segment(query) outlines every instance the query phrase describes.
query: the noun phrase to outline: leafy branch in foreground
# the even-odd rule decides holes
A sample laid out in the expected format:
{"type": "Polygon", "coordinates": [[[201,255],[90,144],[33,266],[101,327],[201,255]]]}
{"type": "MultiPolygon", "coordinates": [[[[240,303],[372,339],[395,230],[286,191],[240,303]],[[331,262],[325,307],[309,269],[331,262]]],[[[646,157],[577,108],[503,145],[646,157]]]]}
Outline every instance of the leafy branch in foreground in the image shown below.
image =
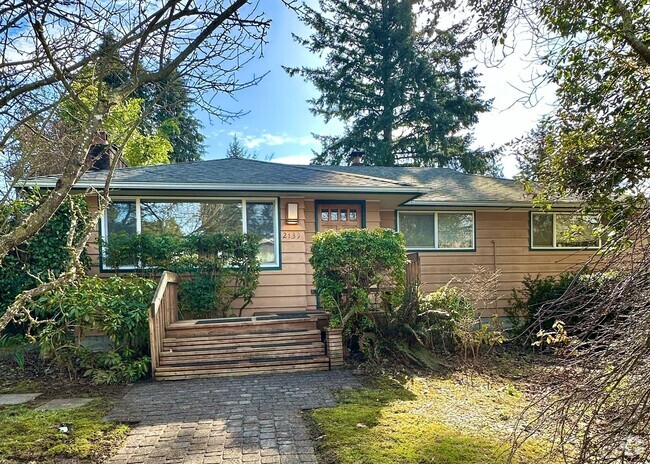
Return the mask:
{"type": "Polygon", "coordinates": [[[584,202],[585,209],[599,212],[607,222],[603,249],[590,260],[562,296],[539,309],[537,327],[552,321],[581,321],[564,327],[570,344],[557,353],[564,356],[564,369],[547,384],[548,395],[539,402],[541,413],[528,429],[532,430],[553,424],[558,448],[564,451],[571,446],[576,453],[567,454],[567,460],[578,462],[645,462],[650,456],[650,383],[650,310],[650,251],[648,240],[650,225],[650,100],[650,12],[647,1],[609,0],[594,2],[555,0],[492,1],[469,0],[477,13],[480,32],[506,47],[519,47],[517,40],[523,28],[532,36],[538,61],[545,69],[538,83],[551,82],[556,85],[557,106],[536,131],[516,148],[522,157],[526,176],[540,203],[546,206],[557,198],[572,195],[584,202]],[[609,276],[592,291],[584,292],[580,282],[590,270],[609,276]]]}
{"type": "MultiPolygon", "coordinates": [[[[257,83],[261,77],[241,81],[237,73],[245,63],[260,53],[270,22],[246,0],[221,1],[167,0],[163,2],[107,0],[88,2],[81,0],[34,1],[10,0],[0,6],[0,92],[0,168],[4,177],[0,191],[2,202],[12,198],[22,179],[35,173],[34,167],[42,165],[43,157],[56,153],[60,170],[55,187],[44,194],[42,201],[16,224],[0,223],[0,264],[9,253],[37,234],[69,197],[72,190],[89,165],[89,149],[111,115],[111,110],[127,104],[146,86],[168,86],[181,75],[187,93],[198,105],[218,117],[227,120],[240,114],[212,104],[215,95],[230,94],[257,83]],[[74,104],[74,130],[61,130],[60,115],[65,104],[74,104]],[[119,79],[115,79],[115,62],[123,68],[119,79]],[[27,139],[34,141],[28,148],[23,142],[27,139]],[[97,88],[88,92],[90,84],[97,88]]],[[[14,317],[28,317],[24,306],[41,294],[77,279],[82,271],[80,266],[73,266],[57,277],[21,293],[0,319],[0,331],[14,317]]],[[[157,109],[145,106],[138,117],[110,143],[122,148],[127,147],[142,122],[157,109]]],[[[109,202],[109,186],[122,152],[113,157],[103,192],[99,192],[99,216],[109,202]]],[[[84,240],[69,244],[75,263],[89,236],[84,230],[84,240]]],[[[139,152],[146,151],[141,142],[139,152]]]]}

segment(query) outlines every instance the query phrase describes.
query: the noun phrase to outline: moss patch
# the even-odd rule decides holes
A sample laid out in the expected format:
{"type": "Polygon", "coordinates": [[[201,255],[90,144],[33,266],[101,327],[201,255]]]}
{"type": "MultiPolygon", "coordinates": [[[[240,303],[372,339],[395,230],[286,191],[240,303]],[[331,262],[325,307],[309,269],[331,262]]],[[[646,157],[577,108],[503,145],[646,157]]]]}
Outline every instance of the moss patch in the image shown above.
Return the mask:
{"type": "Polygon", "coordinates": [[[111,422],[104,422],[102,419],[111,407],[110,401],[96,400],[86,406],[70,410],[38,411],[23,405],[0,408],[0,462],[54,462],[61,457],[88,462],[105,462],[112,449],[121,442],[129,430],[128,426],[111,422]],[[65,425],[70,429],[67,434],[59,431],[59,425],[65,425]]]}
{"type": "MultiPolygon", "coordinates": [[[[343,390],[339,396],[340,403],[337,407],[312,410],[310,416],[319,437],[321,456],[326,463],[409,463],[466,464],[505,463],[510,453],[512,433],[515,419],[525,405],[524,395],[511,384],[498,384],[478,378],[466,379],[457,375],[449,378],[417,377],[397,379],[379,378],[372,381],[367,387],[360,390],[343,390]]],[[[513,463],[536,463],[547,451],[546,443],[540,439],[533,439],[526,442],[517,452],[513,463]]],[[[554,462],[547,457],[544,462],[554,462]]]]}

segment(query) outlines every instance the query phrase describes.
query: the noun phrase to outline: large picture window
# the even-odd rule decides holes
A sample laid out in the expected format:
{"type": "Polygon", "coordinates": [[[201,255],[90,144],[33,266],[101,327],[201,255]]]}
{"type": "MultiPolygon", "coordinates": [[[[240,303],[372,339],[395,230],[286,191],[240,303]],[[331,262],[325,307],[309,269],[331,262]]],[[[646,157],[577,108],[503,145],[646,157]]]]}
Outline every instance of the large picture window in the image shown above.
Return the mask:
{"type": "Polygon", "coordinates": [[[183,236],[199,233],[232,232],[241,232],[256,235],[260,241],[259,257],[262,267],[274,267],[279,265],[279,251],[277,205],[276,200],[257,199],[184,200],[137,198],[126,200],[115,200],[106,211],[103,226],[102,235],[105,241],[113,234],[124,232],[134,234],[145,232],[171,234],[183,236]]]}
{"type": "Polygon", "coordinates": [[[577,249],[596,249],[600,247],[600,240],[596,232],[600,224],[598,216],[592,215],[583,215],[571,213],[531,213],[531,249],[540,249],[570,248],[577,249]]]}
{"type": "Polygon", "coordinates": [[[475,219],[473,212],[454,212],[450,211],[432,212],[422,212],[418,211],[408,212],[399,211],[397,223],[398,230],[404,234],[407,249],[414,250],[471,250],[475,249],[474,236],[475,219]]]}

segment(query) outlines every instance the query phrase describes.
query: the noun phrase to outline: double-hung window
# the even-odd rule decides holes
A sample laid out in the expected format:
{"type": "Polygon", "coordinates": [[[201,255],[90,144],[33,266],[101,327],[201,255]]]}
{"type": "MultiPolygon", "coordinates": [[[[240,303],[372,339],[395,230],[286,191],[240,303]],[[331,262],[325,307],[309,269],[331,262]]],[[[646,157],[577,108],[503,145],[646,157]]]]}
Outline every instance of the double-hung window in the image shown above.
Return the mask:
{"type": "Polygon", "coordinates": [[[105,241],[113,234],[121,233],[138,234],[144,232],[186,236],[199,233],[236,232],[256,235],[260,239],[259,257],[262,268],[279,266],[279,248],[278,231],[279,223],[276,199],[224,199],[180,200],[161,198],[135,198],[133,199],[116,199],[106,211],[102,227],[102,236],[105,241]]]}
{"type": "Polygon", "coordinates": [[[595,215],[584,215],[572,213],[546,213],[532,212],[531,217],[531,249],[548,249],[565,248],[580,249],[596,249],[600,247],[600,240],[597,232],[600,225],[599,217],[595,215]]]}
{"type": "Polygon", "coordinates": [[[407,249],[414,250],[444,250],[448,251],[459,250],[475,250],[475,217],[473,212],[441,211],[399,211],[397,218],[397,229],[404,234],[407,249]]]}

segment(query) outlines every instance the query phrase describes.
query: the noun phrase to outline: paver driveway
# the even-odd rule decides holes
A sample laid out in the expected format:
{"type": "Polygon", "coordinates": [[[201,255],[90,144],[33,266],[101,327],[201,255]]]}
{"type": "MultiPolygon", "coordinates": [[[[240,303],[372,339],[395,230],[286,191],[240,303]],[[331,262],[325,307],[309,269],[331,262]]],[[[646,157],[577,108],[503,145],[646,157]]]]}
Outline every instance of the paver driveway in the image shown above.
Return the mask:
{"type": "Polygon", "coordinates": [[[111,459],[111,463],[283,463],[316,463],[314,447],[300,413],[303,409],[335,405],[333,391],[346,387],[357,387],[360,383],[349,371],[331,371],[325,372],[222,378],[153,383],[136,385],[107,417],[124,422],[139,422],[132,430],[119,452],[111,459]]]}

